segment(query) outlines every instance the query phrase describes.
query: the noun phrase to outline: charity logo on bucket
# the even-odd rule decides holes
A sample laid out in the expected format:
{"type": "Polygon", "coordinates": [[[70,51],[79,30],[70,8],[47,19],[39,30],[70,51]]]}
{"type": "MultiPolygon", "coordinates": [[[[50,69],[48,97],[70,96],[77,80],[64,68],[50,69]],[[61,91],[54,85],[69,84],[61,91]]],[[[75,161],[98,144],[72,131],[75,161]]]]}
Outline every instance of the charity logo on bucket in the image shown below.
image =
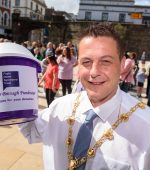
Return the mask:
{"type": "Polygon", "coordinates": [[[37,79],[37,75],[36,68],[27,66],[20,66],[14,65],[16,66],[1,66],[0,75],[0,113],[3,112],[14,111],[19,110],[38,109],[38,96],[37,79]]]}
{"type": "Polygon", "coordinates": [[[2,72],[3,87],[3,91],[4,90],[8,87],[19,87],[19,72],[17,71],[4,71],[6,72],[2,72]]]}

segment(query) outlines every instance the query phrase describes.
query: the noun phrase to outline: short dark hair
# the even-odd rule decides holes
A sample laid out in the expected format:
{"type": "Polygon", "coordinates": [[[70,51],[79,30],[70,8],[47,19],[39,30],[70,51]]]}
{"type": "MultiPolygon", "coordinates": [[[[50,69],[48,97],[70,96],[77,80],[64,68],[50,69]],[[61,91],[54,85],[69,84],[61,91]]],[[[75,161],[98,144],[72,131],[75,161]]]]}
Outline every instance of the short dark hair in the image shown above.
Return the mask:
{"type": "Polygon", "coordinates": [[[56,64],[57,66],[57,62],[56,57],[52,56],[48,56],[49,61],[53,64],[56,64]]]}
{"type": "Polygon", "coordinates": [[[108,23],[98,24],[95,23],[95,24],[90,25],[89,27],[85,29],[82,33],[79,34],[79,40],[80,42],[83,38],[88,37],[93,37],[95,38],[104,36],[109,37],[115,40],[116,42],[119,55],[120,59],[122,59],[124,50],[123,49],[123,45],[122,43],[119,35],[115,30],[113,25],[108,23]]]}

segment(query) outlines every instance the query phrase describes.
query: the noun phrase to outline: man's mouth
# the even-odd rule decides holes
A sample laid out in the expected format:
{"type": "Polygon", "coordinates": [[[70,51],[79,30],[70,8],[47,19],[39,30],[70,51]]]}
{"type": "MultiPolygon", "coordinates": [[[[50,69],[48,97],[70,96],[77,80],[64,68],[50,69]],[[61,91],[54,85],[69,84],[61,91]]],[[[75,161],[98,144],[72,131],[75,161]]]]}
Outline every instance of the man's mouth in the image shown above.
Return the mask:
{"type": "Polygon", "coordinates": [[[102,85],[104,82],[105,81],[101,82],[95,82],[89,81],[90,84],[97,85],[102,85]]]}

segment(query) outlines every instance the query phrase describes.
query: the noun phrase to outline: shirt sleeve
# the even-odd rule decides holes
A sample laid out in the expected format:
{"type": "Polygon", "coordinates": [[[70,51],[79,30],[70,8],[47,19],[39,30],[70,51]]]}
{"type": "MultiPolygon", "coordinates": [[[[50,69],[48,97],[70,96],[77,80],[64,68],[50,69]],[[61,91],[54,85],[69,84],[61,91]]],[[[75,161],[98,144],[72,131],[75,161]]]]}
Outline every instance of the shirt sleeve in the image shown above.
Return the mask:
{"type": "Polygon", "coordinates": [[[63,58],[61,54],[57,59],[57,63],[59,64],[63,62],[63,58]]]}
{"type": "Polygon", "coordinates": [[[149,170],[150,168],[150,149],[143,155],[145,155],[144,158],[143,162],[143,166],[140,167],[139,170],[149,170]]]}
{"type": "Polygon", "coordinates": [[[36,120],[29,122],[20,124],[19,127],[20,130],[24,137],[27,138],[28,142],[28,143],[32,144],[30,143],[38,143],[43,141],[43,137],[45,129],[46,128],[49,121],[49,114],[47,113],[50,113],[50,109],[48,108],[44,110],[38,114],[38,118],[36,120]]]}

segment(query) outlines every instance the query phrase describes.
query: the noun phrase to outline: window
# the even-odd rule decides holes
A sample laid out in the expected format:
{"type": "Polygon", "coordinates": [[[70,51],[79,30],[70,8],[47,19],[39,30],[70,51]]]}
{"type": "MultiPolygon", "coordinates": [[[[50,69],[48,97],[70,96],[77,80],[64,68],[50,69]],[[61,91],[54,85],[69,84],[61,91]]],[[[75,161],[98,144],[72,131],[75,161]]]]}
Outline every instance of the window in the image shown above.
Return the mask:
{"type": "Polygon", "coordinates": [[[91,12],[85,12],[85,20],[91,20],[91,12]]]}
{"type": "Polygon", "coordinates": [[[38,11],[38,5],[36,3],[36,11],[38,11]]]}
{"type": "Polygon", "coordinates": [[[102,21],[108,21],[108,13],[102,13],[102,21]]]}
{"type": "Polygon", "coordinates": [[[8,26],[9,25],[9,21],[8,14],[6,12],[4,15],[3,24],[4,26],[8,26]]]}
{"type": "Polygon", "coordinates": [[[11,0],[9,0],[9,8],[11,8],[11,0]]]}
{"type": "Polygon", "coordinates": [[[4,6],[7,7],[8,5],[8,1],[6,0],[4,2],[4,6]]]}
{"type": "Polygon", "coordinates": [[[145,13],[148,13],[148,11],[149,10],[145,9],[145,13]]]}
{"type": "Polygon", "coordinates": [[[2,1],[0,1],[0,5],[2,8],[2,1]]]}
{"type": "Polygon", "coordinates": [[[142,21],[142,24],[149,25],[150,25],[150,17],[145,17],[147,18],[144,17],[142,21]]]}
{"type": "Polygon", "coordinates": [[[125,21],[125,14],[121,13],[120,15],[119,13],[119,22],[124,23],[125,21]]]}
{"type": "Polygon", "coordinates": [[[31,2],[31,10],[33,10],[33,2],[31,2]]]}
{"type": "Polygon", "coordinates": [[[0,25],[2,25],[2,14],[0,10],[0,25]]]}
{"type": "Polygon", "coordinates": [[[15,0],[15,6],[20,6],[20,0],[15,0]]]}

